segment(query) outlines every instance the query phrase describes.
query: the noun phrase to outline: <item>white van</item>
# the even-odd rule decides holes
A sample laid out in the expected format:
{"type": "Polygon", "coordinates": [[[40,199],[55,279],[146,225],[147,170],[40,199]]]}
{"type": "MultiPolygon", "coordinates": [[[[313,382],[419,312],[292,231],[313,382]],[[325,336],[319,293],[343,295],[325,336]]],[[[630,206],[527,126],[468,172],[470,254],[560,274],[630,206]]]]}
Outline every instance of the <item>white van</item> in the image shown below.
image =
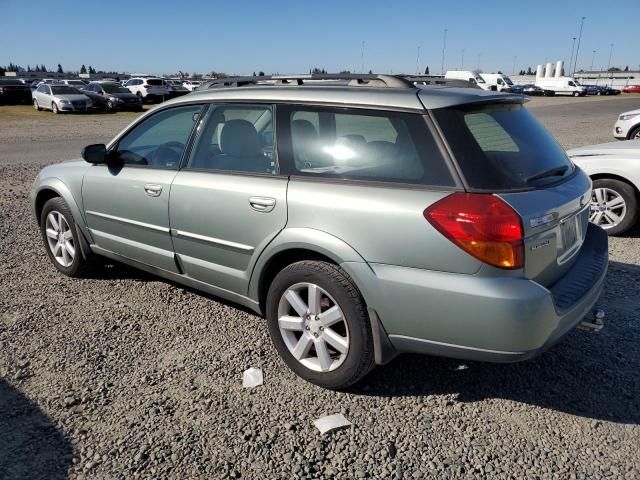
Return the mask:
{"type": "Polygon", "coordinates": [[[498,74],[490,73],[492,74],[484,73],[479,74],[485,81],[488,86],[495,86],[498,92],[499,91],[507,90],[514,86],[513,81],[506,75],[498,73],[498,74]]]}
{"type": "Polygon", "coordinates": [[[487,84],[487,83],[479,73],[478,71],[447,71],[445,75],[445,79],[452,79],[465,80],[473,84],[477,84],[481,88],[485,90],[497,90],[496,86],[491,86],[487,84]]]}
{"type": "Polygon", "coordinates": [[[535,84],[537,86],[546,90],[554,91],[556,95],[565,95],[582,96],[586,95],[586,88],[579,83],[578,81],[571,77],[555,77],[551,78],[537,78],[535,84]]]}

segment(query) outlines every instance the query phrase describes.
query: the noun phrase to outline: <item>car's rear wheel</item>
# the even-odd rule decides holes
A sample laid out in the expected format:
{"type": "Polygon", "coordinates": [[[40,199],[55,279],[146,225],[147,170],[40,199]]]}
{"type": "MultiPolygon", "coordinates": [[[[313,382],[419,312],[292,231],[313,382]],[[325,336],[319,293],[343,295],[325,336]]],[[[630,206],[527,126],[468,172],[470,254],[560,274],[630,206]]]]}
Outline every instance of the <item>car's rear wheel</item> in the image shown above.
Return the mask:
{"type": "Polygon", "coordinates": [[[54,114],[58,114],[59,112],[59,110],[57,104],[54,102],[52,102],[51,107],[52,111],[54,114]]]}
{"type": "Polygon", "coordinates": [[[636,193],[631,185],[621,181],[613,179],[597,179],[593,183],[590,218],[591,222],[601,227],[607,231],[609,235],[617,235],[623,233],[633,226],[636,221],[637,213],[637,202],[636,193]]]}
{"type": "Polygon", "coordinates": [[[33,102],[34,107],[36,111],[41,111],[41,109],[37,101],[37,99],[34,99],[33,102]]]}
{"type": "Polygon", "coordinates": [[[640,125],[639,125],[629,133],[628,138],[628,139],[632,140],[633,139],[640,139],[640,125]]]}
{"type": "Polygon", "coordinates": [[[59,271],[68,276],[75,277],[83,276],[93,268],[95,264],[94,256],[88,255],[86,259],[81,252],[80,240],[74,219],[67,205],[62,198],[56,197],[47,201],[43,207],[40,218],[40,224],[41,232],[49,258],[53,264],[59,271]]]}
{"type": "Polygon", "coordinates": [[[320,261],[301,261],[290,265],[277,274],[269,288],[266,305],[267,319],[270,335],[278,352],[290,369],[305,380],[326,388],[344,388],[362,379],[373,368],[373,339],[365,303],[356,287],[346,273],[337,265],[320,261]]]}

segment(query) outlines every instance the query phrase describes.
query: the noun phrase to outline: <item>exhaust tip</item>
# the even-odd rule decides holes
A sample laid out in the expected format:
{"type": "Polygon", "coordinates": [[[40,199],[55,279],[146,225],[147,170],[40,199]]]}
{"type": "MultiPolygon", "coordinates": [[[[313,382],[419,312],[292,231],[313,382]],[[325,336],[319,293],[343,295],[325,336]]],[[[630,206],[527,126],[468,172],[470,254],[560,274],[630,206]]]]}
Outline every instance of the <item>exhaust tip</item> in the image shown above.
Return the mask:
{"type": "Polygon", "coordinates": [[[604,320],[605,314],[604,310],[600,309],[595,309],[592,313],[593,319],[590,321],[586,319],[580,322],[576,327],[583,329],[593,332],[599,332],[604,326],[604,320]]]}

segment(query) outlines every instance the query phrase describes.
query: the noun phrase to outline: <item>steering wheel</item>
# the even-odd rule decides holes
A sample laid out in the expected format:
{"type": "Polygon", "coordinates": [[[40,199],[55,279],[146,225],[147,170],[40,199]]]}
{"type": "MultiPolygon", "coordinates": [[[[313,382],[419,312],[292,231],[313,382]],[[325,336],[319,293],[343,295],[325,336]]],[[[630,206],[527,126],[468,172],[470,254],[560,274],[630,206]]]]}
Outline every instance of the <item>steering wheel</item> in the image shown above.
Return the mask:
{"type": "Polygon", "coordinates": [[[176,141],[169,141],[158,146],[152,153],[150,157],[151,164],[155,166],[165,166],[169,167],[178,164],[185,147],[183,143],[176,141]]]}

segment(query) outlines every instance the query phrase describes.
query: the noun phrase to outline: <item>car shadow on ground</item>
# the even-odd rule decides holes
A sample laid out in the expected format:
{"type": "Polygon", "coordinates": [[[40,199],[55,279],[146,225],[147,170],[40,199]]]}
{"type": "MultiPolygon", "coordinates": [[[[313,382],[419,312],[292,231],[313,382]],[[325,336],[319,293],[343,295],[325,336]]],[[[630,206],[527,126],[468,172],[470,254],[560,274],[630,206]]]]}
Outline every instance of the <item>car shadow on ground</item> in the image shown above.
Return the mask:
{"type": "Polygon", "coordinates": [[[417,396],[455,394],[459,402],[475,402],[487,399],[505,399],[593,419],[632,424],[640,423],[640,302],[637,297],[640,286],[640,267],[611,261],[605,289],[629,292],[623,297],[602,296],[597,305],[606,311],[605,326],[601,332],[593,333],[576,329],[555,346],[535,359],[515,364],[493,364],[415,355],[401,355],[384,367],[379,367],[361,382],[350,389],[351,393],[381,396],[417,396]]]}
{"type": "Polygon", "coordinates": [[[50,418],[13,386],[0,378],[0,478],[4,480],[42,479],[51,480],[66,479],[72,460],[72,448],[69,440],[50,418]]]}

